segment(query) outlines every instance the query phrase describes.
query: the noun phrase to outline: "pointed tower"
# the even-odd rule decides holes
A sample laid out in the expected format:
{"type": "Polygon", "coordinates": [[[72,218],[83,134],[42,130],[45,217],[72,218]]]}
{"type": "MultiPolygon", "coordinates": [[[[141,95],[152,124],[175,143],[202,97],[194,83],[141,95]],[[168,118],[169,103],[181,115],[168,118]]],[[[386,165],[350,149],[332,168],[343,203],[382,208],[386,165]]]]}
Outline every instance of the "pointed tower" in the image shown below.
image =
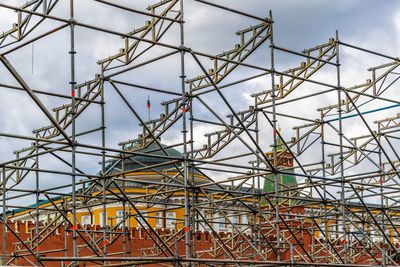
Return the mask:
{"type": "MultiPolygon", "coordinates": [[[[286,196],[293,195],[293,191],[289,190],[292,188],[297,188],[297,181],[293,171],[294,161],[293,157],[291,153],[284,149],[284,144],[279,136],[277,139],[277,162],[278,170],[282,170],[288,173],[293,173],[291,174],[280,174],[282,173],[277,174],[278,178],[278,187],[280,194],[286,196]]],[[[274,174],[269,174],[265,176],[263,192],[268,193],[274,193],[275,189],[274,174]]],[[[270,151],[265,154],[268,160],[274,165],[274,152],[270,151]]],[[[281,133],[281,129],[279,129],[279,133],[281,133]]]]}

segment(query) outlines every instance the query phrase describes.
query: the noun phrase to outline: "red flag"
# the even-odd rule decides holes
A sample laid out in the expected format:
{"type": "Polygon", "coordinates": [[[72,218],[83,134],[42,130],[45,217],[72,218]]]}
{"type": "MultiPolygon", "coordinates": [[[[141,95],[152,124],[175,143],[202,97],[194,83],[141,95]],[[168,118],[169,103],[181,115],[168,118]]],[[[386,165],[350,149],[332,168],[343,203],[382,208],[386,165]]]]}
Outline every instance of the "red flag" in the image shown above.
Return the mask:
{"type": "Polygon", "coordinates": [[[150,97],[148,95],[147,104],[147,109],[150,109],[151,105],[150,101],[150,97]]]}

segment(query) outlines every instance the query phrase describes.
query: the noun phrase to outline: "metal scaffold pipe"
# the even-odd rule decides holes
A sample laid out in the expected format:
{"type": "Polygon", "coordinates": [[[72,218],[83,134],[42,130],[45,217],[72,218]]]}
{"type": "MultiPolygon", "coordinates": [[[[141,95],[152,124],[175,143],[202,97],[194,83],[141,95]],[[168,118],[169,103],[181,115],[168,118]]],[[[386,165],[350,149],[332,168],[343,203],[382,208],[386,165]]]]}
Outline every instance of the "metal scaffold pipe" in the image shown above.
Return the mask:
{"type": "Polygon", "coordinates": [[[271,10],[266,18],[237,3],[222,4],[204,0],[155,0],[150,5],[144,1],[113,2],[104,0],[74,1],[35,0],[16,6],[0,2],[0,11],[15,11],[14,22],[0,34],[0,69],[2,101],[7,110],[0,122],[1,162],[1,265],[67,266],[94,265],[117,266],[145,265],[184,266],[400,266],[400,153],[399,149],[400,117],[396,112],[400,105],[396,88],[400,80],[399,59],[386,52],[375,51],[345,42],[344,33],[300,51],[289,43],[278,44],[281,20],[271,10]],[[387,61],[366,69],[367,79],[358,82],[359,75],[348,76],[347,67],[357,69],[358,65],[351,62],[351,51],[387,61]],[[23,60],[28,45],[35,45],[35,72],[30,74],[31,63],[23,60]],[[239,26],[234,39],[221,39],[226,28],[239,26]],[[26,125],[35,125],[32,135],[26,132],[26,125]],[[235,16],[228,20],[223,16],[235,16]]]}

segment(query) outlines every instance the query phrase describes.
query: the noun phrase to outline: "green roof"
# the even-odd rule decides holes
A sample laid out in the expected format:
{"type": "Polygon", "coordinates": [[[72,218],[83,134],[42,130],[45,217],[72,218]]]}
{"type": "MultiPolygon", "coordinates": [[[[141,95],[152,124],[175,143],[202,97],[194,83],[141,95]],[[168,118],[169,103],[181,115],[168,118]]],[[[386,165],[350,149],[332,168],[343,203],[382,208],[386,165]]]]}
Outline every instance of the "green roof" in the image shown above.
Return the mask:
{"type": "MultiPolygon", "coordinates": [[[[128,157],[124,159],[124,170],[134,170],[157,164],[161,164],[165,163],[164,165],[148,168],[149,171],[154,170],[158,171],[167,170],[176,170],[175,165],[181,168],[182,164],[181,162],[175,163],[170,162],[175,159],[163,158],[164,156],[168,157],[172,157],[178,159],[183,159],[183,154],[174,148],[166,146],[162,144],[163,150],[157,143],[153,142],[153,143],[146,147],[133,152],[147,154],[147,156],[141,155],[136,155],[128,157]]],[[[110,168],[111,173],[118,172],[122,170],[122,162],[116,163],[116,161],[112,161],[106,166],[106,170],[110,168]]],[[[196,170],[189,172],[194,173],[200,173],[196,170]]]]}
{"type": "MultiPolygon", "coordinates": [[[[173,160],[173,159],[164,158],[160,156],[165,156],[182,159],[184,155],[174,148],[165,146],[166,145],[161,144],[164,149],[164,152],[157,143],[153,143],[145,148],[134,151],[139,153],[143,153],[155,156],[150,156],[136,155],[128,157],[124,159],[124,170],[134,170],[145,166],[149,166],[162,163],[166,163],[165,165],[154,167],[147,170],[155,170],[159,171],[164,170],[171,170],[176,169],[173,163],[167,163],[173,160]]],[[[120,171],[122,168],[122,162],[117,163],[117,160],[113,160],[107,164],[106,169],[111,171],[111,173],[120,171]]],[[[6,213],[7,215],[11,214],[15,214],[21,212],[25,210],[32,209],[36,207],[36,202],[24,208],[20,208],[12,210],[8,210],[6,213]]],[[[39,200],[38,205],[40,206],[47,203],[51,202],[47,200],[39,200]]],[[[62,198],[60,196],[52,198],[53,201],[62,198]]],[[[199,172],[194,168],[194,173],[199,174],[199,172]]],[[[179,167],[181,167],[181,163],[175,164],[179,167]]],[[[190,169],[189,172],[193,173],[190,169]]]]}
{"type": "MultiPolygon", "coordinates": [[[[36,208],[36,207],[38,203],[38,206],[40,206],[44,204],[50,203],[51,201],[46,199],[42,199],[44,200],[39,200],[37,204],[34,203],[23,208],[20,208],[9,210],[6,211],[6,215],[14,214],[27,210],[36,208]]],[[[52,201],[56,201],[56,200],[61,199],[61,196],[59,196],[51,198],[52,201]]]]}

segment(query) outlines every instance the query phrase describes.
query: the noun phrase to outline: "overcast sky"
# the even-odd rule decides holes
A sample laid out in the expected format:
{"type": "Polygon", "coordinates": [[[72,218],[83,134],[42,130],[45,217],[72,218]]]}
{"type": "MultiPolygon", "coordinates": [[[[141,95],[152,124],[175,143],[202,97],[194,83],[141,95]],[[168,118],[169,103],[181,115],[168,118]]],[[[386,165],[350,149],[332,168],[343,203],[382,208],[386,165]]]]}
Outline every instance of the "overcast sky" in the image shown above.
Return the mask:
{"type": "MultiPolygon", "coordinates": [[[[293,1],[232,0],[214,2],[262,17],[268,16],[269,10],[273,11],[275,44],[298,51],[325,43],[339,31],[339,37],[342,41],[395,56],[400,47],[400,3],[396,1],[351,0],[333,1],[293,1]]],[[[32,88],[69,95],[69,32],[67,28],[50,36],[7,56],[20,74],[32,88]]],[[[216,54],[232,49],[239,40],[236,31],[258,23],[254,20],[188,0],[185,4],[185,44],[194,50],[212,54],[216,54]]],[[[78,27],[76,31],[76,70],[78,83],[93,79],[99,68],[96,61],[114,54],[123,46],[122,38],[78,27]]],[[[1,132],[30,135],[32,129],[47,125],[49,121],[38,109],[25,93],[1,88],[0,93],[1,132]]],[[[76,1],[76,20],[124,33],[142,26],[146,17],[108,7],[90,0],[76,1]]],[[[109,85],[106,89],[106,103],[107,145],[116,148],[119,141],[135,138],[141,131],[135,118],[109,85]]],[[[175,56],[121,76],[120,80],[179,92],[179,56],[175,56]]],[[[362,83],[372,74],[367,71],[368,67],[389,62],[390,60],[343,48],[341,52],[342,58],[342,85],[347,87],[362,83]]],[[[270,89],[270,81],[264,77],[223,91],[236,111],[246,110],[254,101],[249,94],[270,89]]],[[[316,108],[335,103],[337,97],[333,94],[277,109],[279,111],[314,119],[319,117],[316,108]]],[[[121,90],[140,115],[147,120],[146,100],[149,92],[121,86],[121,90]]],[[[84,131],[99,126],[100,108],[94,105],[82,114],[77,122],[78,130],[84,131]]],[[[5,161],[13,158],[13,150],[29,145],[30,142],[0,137],[0,160],[5,161]]],[[[305,59],[276,52],[276,68],[282,71],[299,65],[305,59]]],[[[268,44],[264,44],[246,62],[270,68],[268,44]]],[[[222,116],[231,113],[217,95],[213,93],[203,97],[214,110],[222,116]]],[[[8,30],[16,18],[16,13],[0,8],[0,32],[8,30]]],[[[205,140],[203,134],[219,128],[198,123],[195,127],[195,147],[200,148],[205,140]]],[[[161,112],[160,102],[172,98],[166,94],[154,94],[150,95],[152,104],[151,118],[157,118],[161,112]]],[[[77,165],[84,170],[94,174],[98,169],[98,159],[81,156],[77,165]]],[[[359,119],[344,128],[345,133],[352,137],[369,133],[359,119]]],[[[285,138],[291,138],[294,133],[291,128],[304,122],[281,118],[279,122],[285,138]]],[[[336,85],[335,69],[327,68],[313,78],[336,85]]],[[[169,144],[178,143],[182,140],[177,127],[164,135],[162,142],[169,144]]],[[[68,19],[68,1],[61,0],[51,14],[68,19]]],[[[201,74],[201,70],[187,54],[187,77],[191,78],[201,74]]],[[[174,25],[162,41],[169,44],[178,45],[178,27],[174,25]]],[[[235,142],[219,156],[226,156],[247,151],[240,142],[235,142]]],[[[266,124],[259,126],[265,131],[260,142],[266,150],[272,142],[270,127],[266,124]]],[[[155,1],[112,1],[141,10],[155,1]]],[[[62,24],[53,21],[46,21],[31,34],[35,36],[62,24]]],[[[15,79],[0,65],[0,83],[16,85],[15,79]]],[[[394,115],[400,112],[397,108],[383,111],[368,117],[369,121],[394,115]]],[[[48,109],[63,104],[65,100],[39,96],[48,109]]],[[[234,81],[244,76],[260,73],[239,68],[227,81],[234,81]]],[[[195,112],[195,117],[217,120],[210,113],[199,107],[195,112]]],[[[65,168],[59,161],[49,157],[44,165],[49,168],[65,168]]],[[[79,142],[99,144],[100,134],[92,134],[90,138],[82,137],[79,142]]],[[[306,85],[297,96],[323,89],[314,85],[306,85]]],[[[304,163],[316,161],[320,156],[312,150],[304,159],[304,163]]],[[[147,58],[171,51],[163,48],[155,48],[147,58]]],[[[60,180],[48,176],[44,180],[47,186],[59,184],[60,180]]],[[[5,4],[20,5],[26,1],[2,0],[5,4]]],[[[393,90],[385,96],[399,99],[393,90]]],[[[374,108],[374,104],[365,104],[363,111],[374,108]]],[[[210,69],[212,63],[206,59],[201,60],[210,69]]],[[[248,158],[236,162],[247,165],[248,158]]],[[[216,178],[227,176],[215,173],[216,178]]],[[[10,48],[1,48],[0,54],[10,48]]],[[[391,103],[379,103],[384,107],[391,103]]]]}

